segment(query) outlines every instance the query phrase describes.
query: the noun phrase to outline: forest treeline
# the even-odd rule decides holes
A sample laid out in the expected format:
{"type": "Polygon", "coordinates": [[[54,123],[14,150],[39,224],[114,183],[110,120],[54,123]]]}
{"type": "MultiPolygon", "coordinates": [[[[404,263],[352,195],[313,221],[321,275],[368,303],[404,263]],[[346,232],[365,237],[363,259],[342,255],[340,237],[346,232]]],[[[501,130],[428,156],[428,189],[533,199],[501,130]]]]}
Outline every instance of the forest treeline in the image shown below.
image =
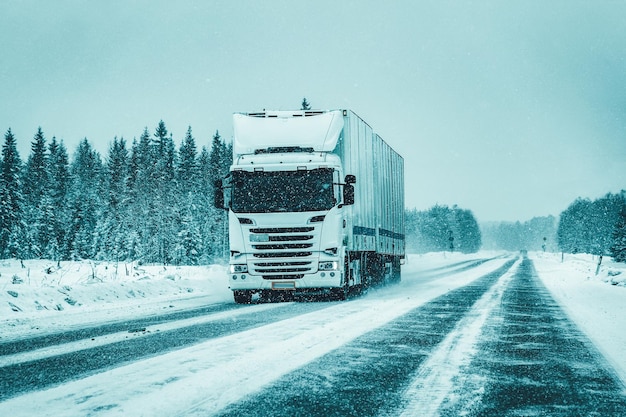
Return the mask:
{"type": "Polygon", "coordinates": [[[199,151],[190,126],[178,148],[164,122],[160,121],[152,135],[146,127],[141,135],[129,145],[123,138],[115,138],[103,159],[86,138],[81,141],[71,159],[62,141],[47,141],[40,127],[34,135],[28,160],[22,161],[17,150],[16,139],[10,129],[5,133],[0,170],[0,258],[68,260],[88,259],[116,261],[138,260],[145,263],[186,264],[192,265],[210,263],[227,254],[226,212],[214,208],[212,185],[215,179],[225,176],[232,161],[232,148],[222,140],[218,132],[213,136],[210,150],[204,145],[199,151]]]}
{"type": "Polygon", "coordinates": [[[587,253],[597,255],[611,255],[616,261],[626,262],[626,191],[622,191],[618,194],[608,194],[601,198],[594,200],[578,198],[561,214],[557,231],[557,238],[559,247],[563,252],[572,253],[587,253]]]}
{"type": "Polygon", "coordinates": [[[501,249],[514,251],[523,249],[570,253],[584,253],[596,255],[610,255],[617,261],[626,262],[626,190],[616,194],[609,193],[602,197],[594,200],[578,198],[556,218],[552,216],[534,218],[526,222],[512,222],[490,223],[482,225],[483,243],[483,249],[501,249]]]}
{"type": "Polygon", "coordinates": [[[483,237],[483,249],[490,250],[499,250],[516,251],[523,250],[557,252],[559,251],[558,243],[556,239],[556,233],[558,225],[558,218],[551,216],[536,217],[528,221],[522,222],[489,222],[481,225],[481,230],[483,237]]]}
{"type": "Polygon", "coordinates": [[[478,223],[470,210],[462,209],[455,205],[451,208],[444,205],[437,205],[425,211],[407,210],[405,214],[405,230],[407,253],[422,253],[442,251],[455,251],[465,253],[473,253],[478,251],[482,245],[481,232],[478,223]]]}
{"type": "MultiPolygon", "coordinates": [[[[228,237],[226,212],[213,207],[213,182],[227,174],[232,160],[232,145],[225,143],[216,131],[209,148],[203,146],[199,151],[190,126],[178,148],[164,122],[160,121],[152,134],[147,128],[130,145],[122,138],[114,138],[104,159],[85,138],[70,158],[63,142],[53,137],[48,143],[41,128],[34,134],[28,158],[23,162],[17,150],[17,141],[10,129],[5,133],[0,162],[0,258],[71,260],[84,259],[191,265],[212,263],[228,256],[228,237]]],[[[472,254],[480,249],[541,250],[613,256],[615,260],[626,261],[626,191],[593,200],[578,198],[558,217],[538,217],[526,222],[483,224],[481,228],[470,210],[438,205],[425,211],[405,210],[407,252],[455,251],[472,254]]]]}
{"type": "Polygon", "coordinates": [[[626,262],[626,190],[616,194],[608,193],[604,197],[594,200],[578,198],[557,217],[551,216],[537,217],[525,222],[492,222],[483,224],[479,227],[471,211],[458,208],[437,205],[425,211],[407,210],[405,215],[407,252],[420,253],[436,251],[458,251],[471,254],[479,249],[517,251],[524,250],[575,253],[583,253],[612,256],[616,261],[626,262]]]}

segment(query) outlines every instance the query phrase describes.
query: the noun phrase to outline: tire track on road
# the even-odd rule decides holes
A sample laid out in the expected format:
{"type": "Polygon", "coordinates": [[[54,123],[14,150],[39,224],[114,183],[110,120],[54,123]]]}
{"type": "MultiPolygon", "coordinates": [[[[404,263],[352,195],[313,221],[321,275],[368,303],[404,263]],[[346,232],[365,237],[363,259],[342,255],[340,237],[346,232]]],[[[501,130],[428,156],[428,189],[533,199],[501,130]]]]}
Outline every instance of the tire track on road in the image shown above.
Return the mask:
{"type": "Polygon", "coordinates": [[[137,360],[161,354],[216,338],[247,330],[270,322],[284,320],[302,314],[330,307],[332,303],[294,303],[290,304],[277,304],[240,307],[233,309],[232,316],[161,332],[157,327],[135,337],[129,333],[129,339],[25,362],[21,362],[0,367],[0,402],[28,391],[42,389],[87,376],[137,360]]]}
{"type": "Polygon", "coordinates": [[[496,270],[466,285],[417,308],[384,326],[362,336],[334,351],[283,377],[260,392],[228,407],[219,416],[259,415],[290,416],[298,415],[317,416],[361,416],[378,415],[380,408],[391,409],[402,404],[401,394],[411,377],[437,346],[464,316],[479,298],[517,261],[512,259],[496,270]]]}
{"type": "Polygon", "coordinates": [[[167,322],[191,318],[224,311],[233,310],[242,307],[235,304],[215,304],[205,307],[169,313],[160,314],[155,316],[143,317],[139,319],[125,320],[106,323],[99,325],[92,325],[78,329],[46,334],[33,337],[18,339],[0,343],[0,356],[11,355],[66,343],[98,337],[122,331],[127,331],[144,328],[167,322]]]}
{"type": "Polygon", "coordinates": [[[457,380],[460,390],[449,397],[438,411],[440,416],[455,416],[462,415],[490,417],[523,416],[626,416],[626,401],[625,388],[608,363],[587,338],[566,315],[550,294],[536,274],[532,261],[525,259],[520,266],[517,273],[504,294],[501,308],[487,321],[478,353],[469,369],[457,380]]]}

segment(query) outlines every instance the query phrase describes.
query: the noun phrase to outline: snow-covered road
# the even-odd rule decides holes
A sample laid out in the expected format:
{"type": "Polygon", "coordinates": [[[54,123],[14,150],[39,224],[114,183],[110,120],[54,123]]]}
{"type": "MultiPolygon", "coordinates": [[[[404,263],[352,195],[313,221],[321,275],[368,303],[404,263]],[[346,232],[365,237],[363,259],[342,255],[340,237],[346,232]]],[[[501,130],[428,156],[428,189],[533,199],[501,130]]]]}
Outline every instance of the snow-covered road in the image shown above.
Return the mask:
{"type": "MultiPolygon", "coordinates": [[[[626,409],[622,368],[624,361],[601,353],[614,352],[605,345],[594,347],[595,335],[583,332],[569,319],[571,307],[561,308],[542,282],[551,282],[553,294],[557,288],[548,270],[552,258],[476,257],[463,259],[452,257],[416,266],[417,258],[404,268],[402,284],[370,290],[366,295],[341,302],[259,304],[241,307],[220,299],[207,310],[188,308],[195,313],[151,322],[131,321],[123,331],[113,325],[110,332],[47,344],[41,340],[56,340],[52,329],[30,350],[25,334],[0,332],[0,414],[17,416],[143,415],[148,416],[199,415],[396,415],[570,415],[599,411],[601,415],[625,415],[626,409]]],[[[89,320],[91,330],[99,327],[89,320]]],[[[618,291],[624,289],[601,284],[618,291]]]]}

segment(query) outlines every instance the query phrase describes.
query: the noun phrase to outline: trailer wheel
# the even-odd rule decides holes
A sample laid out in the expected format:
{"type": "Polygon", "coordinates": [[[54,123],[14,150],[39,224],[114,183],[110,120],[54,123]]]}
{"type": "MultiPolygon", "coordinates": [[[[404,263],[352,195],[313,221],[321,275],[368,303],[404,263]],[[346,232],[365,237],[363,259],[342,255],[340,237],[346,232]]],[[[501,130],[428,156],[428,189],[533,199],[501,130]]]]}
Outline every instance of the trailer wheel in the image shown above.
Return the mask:
{"type": "Polygon", "coordinates": [[[235,290],[234,292],[233,290],[234,301],[238,304],[251,304],[252,300],[252,293],[251,291],[239,290],[235,290]]]}

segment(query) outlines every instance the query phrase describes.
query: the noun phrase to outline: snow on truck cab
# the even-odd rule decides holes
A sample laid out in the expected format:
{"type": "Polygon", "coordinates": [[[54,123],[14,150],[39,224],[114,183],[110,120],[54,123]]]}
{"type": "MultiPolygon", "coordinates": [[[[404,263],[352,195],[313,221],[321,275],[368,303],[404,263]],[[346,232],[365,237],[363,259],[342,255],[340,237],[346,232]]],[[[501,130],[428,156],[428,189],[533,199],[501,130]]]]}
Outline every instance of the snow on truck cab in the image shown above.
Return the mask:
{"type": "Polygon", "coordinates": [[[400,265],[405,256],[404,217],[404,160],[372,130],[366,123],[350,110],[327,111],[266,111],[259,113],[238,113],[233,116],[234,131],[233,160],[229,175],[215,184],[215,206],[228,210],[230,254],[229,284],[237,303],[250,303],[255,293],[264,298],[287,298],[294,295],[324,295],[343,300],[351,293],[381,283],[399,282],[400,278],[400,265]]]}

